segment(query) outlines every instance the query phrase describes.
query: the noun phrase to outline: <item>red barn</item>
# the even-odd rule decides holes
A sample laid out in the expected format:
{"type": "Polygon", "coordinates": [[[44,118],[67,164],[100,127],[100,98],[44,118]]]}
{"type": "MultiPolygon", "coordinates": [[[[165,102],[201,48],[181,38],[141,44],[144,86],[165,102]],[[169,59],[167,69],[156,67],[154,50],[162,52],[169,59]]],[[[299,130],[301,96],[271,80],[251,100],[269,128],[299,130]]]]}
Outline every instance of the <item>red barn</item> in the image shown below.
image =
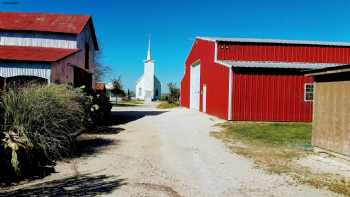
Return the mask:
{"type": "Polygon", "coordinates": [[[99,49],[92,18],[89,16],[66,14],[40,13],[30,13],[0,12],[0,89],[16,84],[21,84],[28,81],[39,81],[43,83],[62,83],[71,84],[77,87],[85,85],[88,89],[95,89],[95,69],[96,65],[95,60],[96,53],[99,49]]]}
{"type": "Polygon", "coordinates": [[[346,64],[350,64],[350,43],[319,42],[311,41],[274,40],[262,39],[249,39],[235,38],[231,39],[221,38],[208,38],[198,37],[194,43],[185,64],[185,73],[181,82],[181,106],[201,111],[227,120],[244,121],[293,121],[308,122],[312,121],[313,78],[303,75],[302,71],[346,64]]]}

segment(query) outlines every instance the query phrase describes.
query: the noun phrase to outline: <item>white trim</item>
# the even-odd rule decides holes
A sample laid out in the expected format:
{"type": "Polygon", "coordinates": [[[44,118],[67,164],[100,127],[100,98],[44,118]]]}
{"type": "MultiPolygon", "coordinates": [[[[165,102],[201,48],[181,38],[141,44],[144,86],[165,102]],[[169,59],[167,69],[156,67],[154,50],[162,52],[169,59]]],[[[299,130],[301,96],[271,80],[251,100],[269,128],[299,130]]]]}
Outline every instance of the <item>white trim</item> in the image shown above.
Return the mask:
{"type": "Polygon", "coordinates": [[[229,92],[228,99],[228,120],[232,120],[232,93],[233,73],[232,68],[229,68],[229,90],[228,94],[229,92]]]}
{"type": "Polygon", "coordinates": [[[201,79],[201,65],[199,61],[198,60],[196,64],[191,64],[190,69],[190,104],[190,108],[195,110],[200,111],[201,92],[201,83],[200,85],[201,79]],[[198,73],[198,77],[197,81],[194,80],[193,75],[197,73],[194,73],[196,70],[192,70],[195,68],[197,69],[198,73]],[[193,84],[197,85],[194,88],[193,84]],[[200,92],[198,92],[194,90],[198,90],[200,92]],[[196,95],[196,97],[193,96],[196,95]],[[198,99],[197,97],[198,95],[198,99]]]}
{"type": "Polygon", "coordinates": [[[313,102],[313,99],[311,100],[306,100],[306,86],[311,85],[313,89],[312,95],[313,93],[313,97],[314,99],[314,84],[312,83],[305,83],[304,86],[304,102],[313,102]]]}
{"type": "Polygon", "coordinates": [[[222,61],[219,61],[218,58],[218,44],[219,43],[215,42],[215,46],[214,57],[214,63],[219,64],[220,64],[229,68],[230,68],[232,67],[233,66],[222,61]]]}
{"type": "Polygon", "coordinates": [[[340,64],[320,63],[300,62],[270,61],[245,61],[227,60],[222,61],[233,66],[234,67],[256,68],[280,68],[289,69],[287,68],[296,69],[317,69],[326,68],[344,65],[345,64],[340,64]]]}

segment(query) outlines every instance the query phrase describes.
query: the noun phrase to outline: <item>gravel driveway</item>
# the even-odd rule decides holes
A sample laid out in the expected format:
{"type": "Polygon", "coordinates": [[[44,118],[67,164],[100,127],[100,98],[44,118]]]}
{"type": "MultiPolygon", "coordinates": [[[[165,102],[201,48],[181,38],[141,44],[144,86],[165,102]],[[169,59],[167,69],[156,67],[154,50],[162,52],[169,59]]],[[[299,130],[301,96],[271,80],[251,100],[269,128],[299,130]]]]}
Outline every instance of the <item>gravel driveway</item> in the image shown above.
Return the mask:
{"type": "Polygon", "coordinates": [[[91,135],[86,141],[86,154],[69,162],[59,162],[56,169],[58,173],[53,174],[39,181],[35,181],[31,184],[20,187],[16,191],[17,196],[27,193],[42,195],[44,190],[51,195],[68,193],[72,196],[92,196],[96,195],[107,196],[120,196],[124,197],[133,196],[169,196],[173,197],[186,196],[214,197],[219,196],[281,196],[286,197],[291,196],[337,196],[329,191],[315,189],[311,187],[297,184],[287,177],[275,175],[270,175],[254,167],[252,163],[246,159],[229,152],[222,142],[210,136],[210,132],[216,129],[213,125],[222,121],[213,117],[200,113],[180,108],[167,111],[155,109],[151,106],[134,107],[114,108],[115,125],[111,128],[106,129],[105,134],[91,135]]]}

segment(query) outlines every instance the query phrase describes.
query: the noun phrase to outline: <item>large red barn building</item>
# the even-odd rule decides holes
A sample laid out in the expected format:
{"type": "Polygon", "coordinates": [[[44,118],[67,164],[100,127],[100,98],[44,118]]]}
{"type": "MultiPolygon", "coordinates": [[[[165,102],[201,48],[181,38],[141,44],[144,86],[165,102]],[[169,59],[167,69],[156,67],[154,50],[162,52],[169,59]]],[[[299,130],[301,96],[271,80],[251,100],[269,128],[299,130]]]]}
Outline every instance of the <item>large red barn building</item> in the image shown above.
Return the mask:
{"type": "Polygon", "coordinates": [[[229,38],[216,38],[198,37],[195,41],[185,63],[185,72],[181,84],[181,106],[201,111],[227,120],[244,121],[283,121],[308,122],[312,121],[312,111],[313,78],[303,75],[302,71],[346,64],[350,64],[350,43],[303,41],[256,39],[229,38]]]}

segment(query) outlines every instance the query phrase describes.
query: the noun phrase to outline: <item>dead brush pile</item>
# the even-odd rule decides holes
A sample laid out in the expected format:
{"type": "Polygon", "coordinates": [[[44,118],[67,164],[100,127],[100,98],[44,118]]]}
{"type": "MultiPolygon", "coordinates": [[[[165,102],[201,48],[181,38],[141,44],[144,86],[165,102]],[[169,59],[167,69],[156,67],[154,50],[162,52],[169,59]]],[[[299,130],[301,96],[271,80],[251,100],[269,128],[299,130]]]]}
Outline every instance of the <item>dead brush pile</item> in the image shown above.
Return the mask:
{"type": "Polygon", "coordinates": [[[35,86],[3,92],[0,98],[0,179],[16,178],[27,175],[39,167],[50,165],[55,161],[65,156],[69,156],[74,149],[74,145],[76,136],[83,131],[88,118],[84,106],[84,102],[86,102],[86,98],[84,94],[70,87],[62,85],[51,85],[47,86],[35,86]]]}

